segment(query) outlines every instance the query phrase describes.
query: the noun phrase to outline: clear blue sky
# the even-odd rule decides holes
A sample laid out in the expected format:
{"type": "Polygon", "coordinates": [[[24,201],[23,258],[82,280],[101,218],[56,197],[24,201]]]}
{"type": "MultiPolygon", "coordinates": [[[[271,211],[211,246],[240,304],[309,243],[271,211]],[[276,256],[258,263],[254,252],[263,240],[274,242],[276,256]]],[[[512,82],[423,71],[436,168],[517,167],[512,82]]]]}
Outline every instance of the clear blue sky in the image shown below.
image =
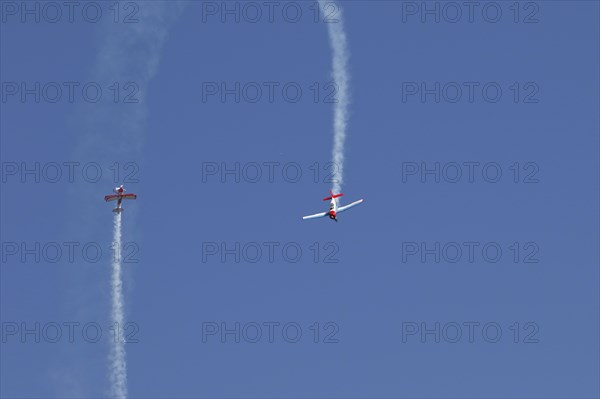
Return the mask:
{"type": "Polygon", "coordinates": [[[594,1],[554,1],[493,3],[503,12],[495,24],[495,7],[478,2],[470,23],[468,7],[457,10],[429,1],[427,7],[439,6],[440,22],[419,8],[422,2],[343,2],[349,47],[352,100],[346,150],[344,201],[365,198],[365,203],[340,216],[339,224],[325,219],[301,221],[303,215],[327,209],[323,199],[331,185],[323,182],[332,147],[332,104],[323,101],[331,75],[331,52],[325,23],[314,21],[314,3],[300,2],[303,13],[296,24],[285,20],[279,3],[270,23],[266,7],[259,22],[249,23],[255,11],[245,8],[239,24],[210,13],[222,3],[187,2],[180,12],[164,2],[138,2],[139,9],[121,2],[117,24],[107,2],[99,23],[86,22],[77,8],[70,24],[66,7],[57,23],[50,8],[37,24],[31,15],[21,22],[21,3],[3,2],[0,36],[2,96],[0,124],[2,162],[0,304],[2,326],[0,395],[4,397],[104,397],[108,394],[107,359],[110,342],[109,253],[113,214],[101,198],[116,185],[111,164],[140,181],[125,185],[140,198],[124,205],[124,241],[133,242],[140,262],[124,264],[126,320],[138,326],[137,343],[126,343],[130,397],[519,397],[599,397],[599,349],[599,4],[594,1]],[[297,183],[285,181],[278,166],[270,183],[265,166],[259,182],[202,174],[214,163],[232,168],[269,162],[300,166],[303,174],[297,183]],[[80,165],[70,183],[65,166],[59,182],[51,183],[53,162],[98,163],[104,175],[95,184],[82,178],[80,165]],[[77,242],[73,263],[64,252],[57,262],[15,252],[12,244],[40,247],[77,242]],[[86,342],[78,328],[72,344],[66,335],[68,323],[98,323],[104,333],[98,343],[86,342]],[[240,262],[205,252],[211,242],[250,248],[240,262]],[[214,83],[248,88],[237,104],[233,95],[209,95],[214,83]],[[234,328],[237,321],[244,330],[238,344],[232,335],[202,335],[207,326],[234,328]],[[265,250],[256,264],[248,261],[256,253],[247,243],[265,244],[278,242],[273,263],[265,250]],[[88,82],[98,82],[104,97],[96,104],[82,98],[81,88],[88,82]],[[297,343],[287,343],[280,331],[285,323],[298,323],[303,334],[297,343]],[[282,257],[281,248],[288,242],[301,247],[302,255],[296,264],[282,257]],[[32,167],[47,167],[38,184],[34,175],[11,174],[14,165],[32,167]],[[441,177],[402,174],[412,167],[434,168],[439,163],[441,177]],[[33,93],[21,98],[20,83],[47,88],[38,104],[33,93]],[[284,84],[302,88],[302,97],[295,103],[282,96],[284,84]],[[104,249],[97,264],[82,256],[81,246],[104,249]],[[127,83],[138,85],[137,103],[123,103],[127,83]],[[34,328],[36,322],[47,329],[37,344],[35,334],[23,335],[20,327],[34,328]],[[62,325],[63,336],[55,343],[49,342],[51,323],[62,325]],[[51,104],[51,81],[63,86],[63,98],[51,104]],[[503,174],[496,183],[487,182],[480,173],[486,163],[489,181],[498,165],[503,174]],[[501,327],[502,335],[494,344],[494,329],[482,336],[485,324],[501,327]],[[440,82],[440,101],[420,90],[433,88],[440,82]],[[71,103],[64,82],[79,82],[71,103]],[[253,102],[253,81],[263,88],[263,98],[253,102]],[[434,330],[439,322],[440,343],[433,334],[421,335],[422,326],[434,330]],[[480,162],[470,183],[465,163],[480,162]],[[434,248],[438,242],[440,261],[420,250],[434,248]],[[267,322],[280,323],[269,343],[267,322]],[[262,326],[263,336],[254,344],[254,323],[262,326]],[[269,100],[265,82],[275,82],[273,102],[269,100]],[[479,323],[470,342],[466,322],[479,323]],[[457,164],[461,165],[462,179],[451,184],[457,164]],[[468,260],[468,242],[475,242],[473,263],[468,260]],[[337,263],[325,263],[325,256],[334,250],[337,263]],[[498,262],[491,262],[496,246],[503,250],[498,262]],[[337,343],[322,342],[333,329],[337,343]],[[491,102],[496,86],[503,91],[497,102],[491,102]],[[314,342],[314,323],[319,323],[319,343],[314,342]],[[140,170],[124,170],[126,162],[133,162],[140,170]],[[453,103],[456,87],[462,88],[462,97],[453,103]],[[463,249],[462,257],[453,263],[457,246],[463,249]],[[129,13],[140,22],[123,24],[129,13]],[[321,182],[312,181],[316,162],[321,182]],[[453,342],[457,325],[463,336],[453,342]]]}

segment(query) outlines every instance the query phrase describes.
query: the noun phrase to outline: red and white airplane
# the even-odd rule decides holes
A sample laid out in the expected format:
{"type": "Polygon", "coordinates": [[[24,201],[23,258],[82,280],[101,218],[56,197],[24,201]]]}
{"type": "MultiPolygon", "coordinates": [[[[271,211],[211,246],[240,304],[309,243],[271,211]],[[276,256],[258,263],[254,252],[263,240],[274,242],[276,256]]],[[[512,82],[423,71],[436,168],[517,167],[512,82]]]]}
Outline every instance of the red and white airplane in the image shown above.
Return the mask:
{"type": "Polygon", "coordinates": [[[123,185],[121,185],[112,190],[116,193],[111,195],[107,195],[103,198],[108,202],[117,200],[117,205],[112,212],[119,213],[123,211],[122,204],[122,199],[135,200],[137,197],[137,195],[132,193],[128,194],[124,194],[125,190],[123,185]]]}
{"type": "Polygon", "coordinates": [[[337,214],[342,212],[363,202],[364,200],[362,199],[341,207],[338,206],[338,202],[337,198],[343,196],[343,194],[334,194],[330,189],[330,196],[323,199],[324,202],[330,200],[330,207],[329,211],[303,217],[303,219],[310,219],[319,218],[327,216],[331,219],[337,221],[337,214]]]}

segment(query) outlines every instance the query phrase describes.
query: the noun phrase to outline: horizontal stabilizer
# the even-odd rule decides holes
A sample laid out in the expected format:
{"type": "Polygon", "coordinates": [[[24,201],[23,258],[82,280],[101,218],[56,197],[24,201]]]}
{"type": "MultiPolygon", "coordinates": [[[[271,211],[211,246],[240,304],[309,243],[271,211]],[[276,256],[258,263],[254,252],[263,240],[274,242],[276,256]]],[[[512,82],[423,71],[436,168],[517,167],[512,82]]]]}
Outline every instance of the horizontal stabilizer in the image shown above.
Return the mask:
{"type": "Polygon", "coordinates": [[[343,193],[337,194],[333,194],[333,193],[330,189],[330,196],[323,199],[323,201],[326,201],[331,200],[331,199],[340,197],[344,195],[343,193]]]}

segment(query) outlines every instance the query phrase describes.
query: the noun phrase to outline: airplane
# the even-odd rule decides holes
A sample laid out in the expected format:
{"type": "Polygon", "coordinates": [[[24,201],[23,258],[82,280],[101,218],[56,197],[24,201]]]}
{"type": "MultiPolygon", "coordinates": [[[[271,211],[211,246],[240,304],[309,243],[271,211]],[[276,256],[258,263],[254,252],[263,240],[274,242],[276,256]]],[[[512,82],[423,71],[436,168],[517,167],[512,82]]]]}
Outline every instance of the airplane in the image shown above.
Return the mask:
{"type": "Polygon", "coordinates": [[[128,194],[124,194],[125,190],[123,185],[121,185],[113,189],[115,194],[104,196],[105,201],[113,201],[117,200],[117,205],[112,212],[119,213],[123,211],[122,204],[122,199],[135,200],[137,197],[137,195],[132,193],[128,194]]]}
{"type": "Polygon", "coordinates": [[[328,212],[324,212],[303,217],[304,220],[309,219],[319,218],[327,216],[331,219],[337,221],[337,214],[357,205],[365,201],[362,199],[341,207],[338,207],[338,202],[337,198],[343,196],[343,194],[334,194],[330,189],[330,196],[323,199],[324,202],[330,200],[330,208],[328,212]]]}

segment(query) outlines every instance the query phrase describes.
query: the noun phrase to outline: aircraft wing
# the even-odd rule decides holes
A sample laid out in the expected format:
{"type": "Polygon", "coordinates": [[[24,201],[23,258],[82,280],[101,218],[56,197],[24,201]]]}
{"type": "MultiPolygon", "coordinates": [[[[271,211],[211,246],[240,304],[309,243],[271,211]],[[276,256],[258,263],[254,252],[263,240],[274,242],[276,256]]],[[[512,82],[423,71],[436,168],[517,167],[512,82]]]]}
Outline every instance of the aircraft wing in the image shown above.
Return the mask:
{"type": "Polygon", "coordinates": [[[304,220],[309,219],[311,219],[323,217],[327,215],[329,213],[327,212],[324,212],[320,213],[302,217],[304,220]]]}
{"type": "Polygon", "coordinates": [[[133,200],[137,198],[137,195],[132,193],[130,194],[126,194],[122,195],[122,198],[125,199],[133,200]]]}
{"type": "Polygon", "coordinates": [[[114,201],[118,199],[119,197],[119,195],[106,195],[104,198],[106,202],[110,201],[114,201]]]}
{"type": "Polygon", "coordinates": [[[343,212],[344,211],[361,203],[365,200],[361,199],[359,200],[344,206],[340,207],[337,209],[337,213],[343,212]]]}

